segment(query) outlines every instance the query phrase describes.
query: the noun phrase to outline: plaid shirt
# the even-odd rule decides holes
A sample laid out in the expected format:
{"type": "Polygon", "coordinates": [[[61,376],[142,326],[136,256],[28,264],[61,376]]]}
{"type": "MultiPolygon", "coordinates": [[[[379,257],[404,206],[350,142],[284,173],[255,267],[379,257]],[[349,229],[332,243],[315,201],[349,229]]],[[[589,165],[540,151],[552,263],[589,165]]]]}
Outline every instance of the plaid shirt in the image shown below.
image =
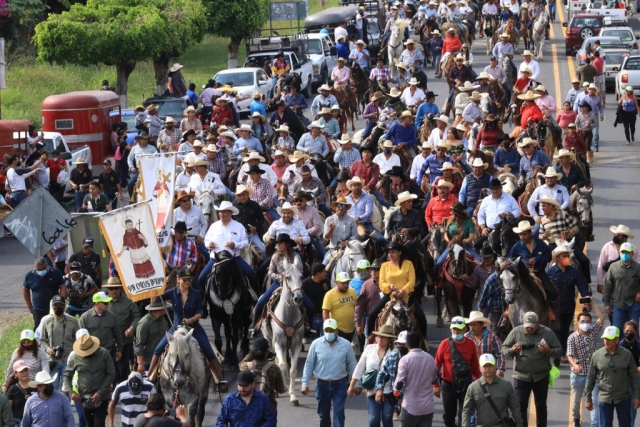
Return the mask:
{"type": "Polygon", "coordinates": [[[182,139],[182,133],[178,127],[174,127],[169,133],[166,128],[162,130],[159,134],[158,139],[158,145],[163,144],[167,147],[163,147],[162,151],[167,152],[173,152],[177,151],[182,139]]]}
{"type": "Polygon", "coordinates": [[[494,266],[491,271],[487,271],[487,270],[482,264],[475,266],[474,270],[468,280],[467,285],[473,289],[476,289],[479,294],[482,290],[486,281],[491,274],[497,270],[494,266]]]}
{"type": "Polygon", "coordinates": [[[188,259],[191,259],[194,264],[197,262],[197,251],[195,243],[192,239],[184,239],[182,243],[174,239],[171,251],[167,253],[166,261],[170,268],[181,268],[186,266],[188,259]]]}
{"type": "Polygon", "coordinates": [[[383,392],[390,393],[391,391],[391,385],[394,384],[397,373],[398,364],[401,357],[398,349],[394,349],[387,357],[384,361],[379,371],[377,376],[375,388],[376,390],[381,389],[385,391],[383,392]],[[385,388],[385,383],[387,385],[385,388]]]}
{"type": "Polygon", "coordinates": [[[319,239],[321,236],[323,229],[323,224],[316,208],[307,205],[304,210],[298,209],[298,212],[295,218],[301,221],[307,229],[309,235],[319,239]]]}
{"type": "Polygon", "coordinates": [[[226,175],[226,166],[219,152],[213,160],[208,159],[209,163],[207,170],[211,172],[215,173],[219,175],[221,179],[224,179],[226,175]]]}
{"type": "Polygon", "coordinates": [[[550,235],[542,240],[548,243],[554,243],[556,238],[561,238],[561,233],[564,231],[568,231],[572,228],[578,225],[576,218],[566,213],[566,212],[557,210],[555,215],[552,219],[547,216],[543,217],[550,220],[547,222],[543,221],[540,230],[540,235],[543,236],[548,231],[550,235]]]}
{"type": "Polygon", "coordinates": [[[487,308],[491,310],[498,310],[502,311],[504,309],[503,302],[503,290],[498,278],[498,273],[495,272],[489,276],[485,282],[480,295],[478,304],[480,308],[487,308]]]}
{"type": "Polygon", "coordinates": [[[359,151],[353,147],[349,151],[345,151],[341,148],[338,149],[334,155],[334,162],[338,164],[340,168],[349,168],[353,164],[359,160],[361,160],[361,156],[359,151]]]}
{"type": "Polygon", "coordinates": [[[374,124],[376,124],[378,119],[379,113],[379,110],[375,103],[376,102],[371,102],[366,105],[364,110],[362,114],[362,117],[367,119],[367,123],[374,124]],[[378,113],[378,114],[374,114],[374,113],[378,113]]]}
{"type": "Polygon", "coordinates": [[[390,78],[390,73],[389,69],[385,66],[384,66],[380,68],[377,67],[372,69],[370,75],[369,79],[372,80],[376,80],[380,81],[381,80],[388,81],[390,78]]]}
{"type": "MultiPolygon", "coordinates": [[[[459,195],[463,180],[458,172],[452,175],[452,179],[450,182],[454,185],[448,193],[458,197],[459,195]]],[[[435,180],[432,186],[432,197],[437,197],[438,195],[437,186],[439,182],[444,177],[440,176],[435,179],[435,180]]]]}
{"type": "Polygon", "coordinates": [[[493,333],[484,329],[483,336],[479,343],[475,340],[471,331],[469,331],[464,335],[475,344],[478,357],[479,357],[483,354],[491,354],[495,357],[497,370],[504,372],[506,367],[506,358],[502,353],[502,344],[498,336],[493,333]]]}
{"type": "Polygon", "coordinates": [[[362,180],[372,189],[374,189],[379,179],[380,175],[380,169],[378,163],[372,162],[367,166],[361,159],[351,165],[351,178],[358,176],[362,180]]]}
{"type": "Polygon", "coordinates": [[[253,180],[249,179],[247,183],[247,187],[252,187],[255,191],[250,195],[250,199],[258,203],[262,209],[270,209],[273,205],[273,201],[271,185],[269,181],[263,178],[261,178],[256,184],[253,180]]]}
{"type": "Polygon", "coordinates": [[[188,120],[188,118],[183,118],[180,124],[181,132],[185,132],[189,130],[194,130],[197,132],[202,131],[202,124],[200,120],[196,118],[192,120],[188,120]]]}
{"type": "Polygon", "coordinates": [[[567,340],[567,351],[566,353],[568,357],[573,357],[578,365],[582,368],[582,373],[578,374],[572,366],[570,371],[578,375],[587,376],[589,369],[591,357],[596,350],[596,341],[599,337],[599,333],[603,326],[599,321],[593,325],[591,330],[584,335],[580,335],[579,331],[572,333],[567,340]]]}
{"type": "Polygon", "coordinates": [[[490,84],[487,83],[480,86],[478,90],[479,93],[487,93],[489,94],[489,98],[491,103],[495,103],[496,101],[496,97],[494,93],[492,92],[490,84]]]}
{"type": "Polygon", "coordinates": [[[279,136],[276,145],[276,149],[281,150],[285,150],[291,152],[294,150],[295,146],[295,142],[291,136],[288,136],[284,138],[279,136]]]}

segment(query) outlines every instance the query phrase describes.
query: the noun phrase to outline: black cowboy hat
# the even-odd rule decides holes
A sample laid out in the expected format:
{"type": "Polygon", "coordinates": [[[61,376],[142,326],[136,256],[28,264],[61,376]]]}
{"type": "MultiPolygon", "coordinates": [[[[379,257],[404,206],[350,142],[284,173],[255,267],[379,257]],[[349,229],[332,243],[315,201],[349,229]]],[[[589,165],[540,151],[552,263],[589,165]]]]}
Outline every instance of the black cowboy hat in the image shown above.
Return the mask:
{"type": "Polygon", "coordinates": [[[305,199],[308,201],[309,201],[313,200],[313,196],[309,193],[302,190],[297,190],[293,196],[293,199],[305,199]]]}
{"type": "Polygon", "coordinates": [[[190,129],[183,134],[182,139],[184,141],[186,141],[188,136],[193,135],[195,136],[196,134],[195,130],[191,129],[190,129]]]}
{"type": "Polygon", "coordinates": [[[432,91],[428,91],[426,95],[426,99],[433,98],[431,97],[435,97],[439,96],[432,91]]]}
{"type": "Polygon", "coordinates": [[[403,178],[405,177],[404,171],[402,167],[400,166],[394,166],[385,174],[388,176],[395,176],[403,178]]]}
{"type": "Polygon", "coordinates": [[[451,210],[459,214],[464,216],[468,216],[468,214],[464,206],[461,202],[456,201],[455,203],[454,201],[451,207],[451,210]]]}
{"type": "Polygon", "coordinates": [[[580,108],[581,108],[586,106],[590,112],[591,110],[592,112],[592,107],[589,103],[585,102],[584,102],[580,104],[580,108]]]}
{"type": "Polygon", "coordinates": [[[187,228],[186,223],[183,221],[179,221],[175,224],[174,229],[174,231],[179,232],[186,232],[189,230],[191,230],[191,228],[187,228]]]}
{"type": "Polygon", "coordinates": [[[380,270],[382,264],[379,259],[376,259],[370,266],[369,268],[373,270],[380,270]]]}
{"type": "Polygon", "coordinates": [[[513,138],[511,138],[508,133],[507,135],[506,133],[496,139],[498,142],[503,141],[510,141],[515,139],[513,138]]]}
{"type": "Polygon", "coordinates": [[[250,174],[254,172],[261,174],[263,174],[266,172],[257,165],[252,165],[247,172],[247,174],[250,174]]]}
{"type": "Polygon", "coordinates": [[[483,246],[480,254],[482,258],[486,258],[493,257],[495,256],[495,252],[488,246],[483,246]]]}
{"type": "Polygon", "coordinates": [[[388,244],[387,251],[394,249],[402,251],[404,250],[404,245],[396,241],[392,241],[389,245],[388,244]]]}
{"type": "Polygon", "coordinates": [[[502,183],[499,179],[495,178],[492,178],[489,188],[502,188],[502,183]]]}
{"type": "Polygon", "coordinates": [[[284,242],[291,246],[295,246],[297,244],[290,238],[289,234],[285,233],[281,233],[277,235],[275,242],[276,243],[284,242]]]}
{"type": "Polygon", "coordinates": [[[191,271],[189,270],[190,269],[184,268],[179,270],[177,277],[180,279],[191,279],[195,278],[191,275],[191,271]]]}

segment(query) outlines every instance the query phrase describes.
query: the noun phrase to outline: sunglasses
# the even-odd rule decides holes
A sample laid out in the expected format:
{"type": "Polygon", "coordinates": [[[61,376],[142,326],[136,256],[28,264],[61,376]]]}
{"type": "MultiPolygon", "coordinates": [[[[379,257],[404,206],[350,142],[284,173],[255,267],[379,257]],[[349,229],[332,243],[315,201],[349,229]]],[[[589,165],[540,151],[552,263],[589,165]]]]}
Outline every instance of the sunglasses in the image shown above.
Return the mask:
{"type": "Polygon", "coordinates": [[[455,319],[451,321],[452,326],[453,325],[465,325],[465,324],[464,320],[460,319],[455,319]]]}
{"type": "Polygon", "coordinates": [[[306,200],[303,199],[294,199],[293,202],[296,203],[300,203],[306,200]]]}
{"type": "Polygon", "coordinates": [[[348,205],[344,204],[337,204],[337,207],[340,209],[347,209],[348,207],[348,205]]]}
{"type": "Polygon", "coordinates": [[[437,152],[445,152],[448,150],[444,149],[437,149],[437,152]]]}

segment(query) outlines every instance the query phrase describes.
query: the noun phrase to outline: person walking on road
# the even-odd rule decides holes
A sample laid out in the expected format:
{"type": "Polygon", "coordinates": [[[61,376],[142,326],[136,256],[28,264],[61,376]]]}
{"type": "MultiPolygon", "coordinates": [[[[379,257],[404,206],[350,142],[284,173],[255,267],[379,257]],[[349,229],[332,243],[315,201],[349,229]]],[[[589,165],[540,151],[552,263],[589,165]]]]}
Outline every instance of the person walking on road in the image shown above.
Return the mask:
{"type": "Polygon", "coordinates": [[[144,380],[141,374],[137,372],[131,372],[127,379],[121,382],[116,386],[111,398],[108,408],[109,427],[114,427],[115,414],[117,405],[121,404],[121,423],[122,427],[133,427],[136,419],[141,414],[146,413],[146,404],[150,398],[150,396],[156,392],[155,386],[147,380],[144,380]]]}
{"type": "Polygon", "coordinates": [[[468,387],[463,406],[462,427],[468,427],[472,425],[471,420],[474,412],[477,426],[495,426],[502,425],[510,418],[509,411],[517,427],[523,427],[523,421],[519,401],[512,384],[497,374],[496,358],[491,354],[482,354],[479,358],[480,370],[483,375],[468,387]]]}
{"type": "Polygon", "coordinates": [[[323,324],[324,336],[313,341],[309,349],[303,372],[301,393],[305,395],[309,394],[309,382],[313,374],[316,379],[316,386],[315,395],[318,402],[317,412],[319,417],[320,427],[345,427],[345,404],[349,380],[355,369],[357,362],[349,341],[338,336],[338,325],[335,319],[325,319],[323,324]],[[331,415],[331,409],[333,403],[333,421],[331,415]]]}
{"type": "Polygon", "coordinates": [[[170,324],[165,317],[168,309],[172,308],[172,305],[163,301],[160,297],[156,297],[151,303],[144,308],[149,312],[138,323],[136,329],[134,347],[134,351],[137,361],[137,372],[144,376],[145,371],[149,369],[154,352],[156,347],[170,328],[170,324]]]}
{"type": "Polygon", "coordinates": [[[523,318],[523,324],[514,328],[508,335],[503,344],[502,351],[504,355],[514,358],[514,370],[513,374],[514,386],[520,405],[524,426],[527,427],[528,410],[530,395],[533,391],[535,402],[537,423],[537,427],[545,427],[547,423],[547,400],[549,384],[549,374],[551,367],[550,358],[560,357],[562,353],[562,347],[555,334],[550,328],[540,325],[537,314],[533,312],[526,312],[523,318]]]}
{"type": "Polygon", "coordinates": [[[254,426],[269,427],[276,427],[277,420],[268,397],[263,393],[254,389],[256,381],[255,375],[250,371],[242,371],[238,374],[237,383],[237,392],[230,394],[226,397],[218,416],[216,424],[216,427],[254,426]]]}
{"type": "Polygon", "coordinates": [[[68,398],[62,393],[54,389],[55,375],[52,379],[48,372],[39,372],[36,376],[35,380],[29,382],[29,387],[37,388],[38,393],[31,396],[26,402],[21,427],[47,427],[51,426],[62,427],[74,427],[75,425],[73,414],[68,398]]]}
{"type": "Polygon", "coordinates": [[[598,408],[601,427],[613,427],[614,409],[617,413],[618,426],[630,426],[631,408],[637,409],[640,405],[640,383],[636,366],[632,353],[619,345],[620,337],[620,330],[614,326],[608,326],[604,331],[602,338],[604,342],[604,347],[596,351],[592,356],[585,390],[586,398],[586,408],[590,411],[594,410],[591,394],[597,381],[598,385],[598,408]]]}
{"type": "Polygon", "coordinates": [[[355,330],[355,306],[357,295],[354,289],[349,287],[350,278],[348,273],[344,272],[339,272],[336,276],[336,287],[330,290],[325,294],[322,306],[324,322],[330,318],[335,319],[337,323],[339,336],[351,343],[355,330]]]}
{"type": "Polygon", "coordinates": [[[612,324],[621,330],[625,322],[629,320],[637,320],[640,316],[640,264],[632,259],[636,248],[631,243],[625,242],[620,247],[620,260],[615,262],[610,266],[605,278],[603,292],[603,300],[607,314],[612,315],[612,324]]]}
{"type": "Polygon", "coordinates": [[[33,317],[34,323],[33,331],[37,329],[42,318],[49,313],[51,300],[55,295],[59,295],[66,299],[67,291],[62,273],[56,268],[48,267],[44,258],[40,257],[35,260],[34,268],[25,275],[22,293],[27,307],[33,317]]]}

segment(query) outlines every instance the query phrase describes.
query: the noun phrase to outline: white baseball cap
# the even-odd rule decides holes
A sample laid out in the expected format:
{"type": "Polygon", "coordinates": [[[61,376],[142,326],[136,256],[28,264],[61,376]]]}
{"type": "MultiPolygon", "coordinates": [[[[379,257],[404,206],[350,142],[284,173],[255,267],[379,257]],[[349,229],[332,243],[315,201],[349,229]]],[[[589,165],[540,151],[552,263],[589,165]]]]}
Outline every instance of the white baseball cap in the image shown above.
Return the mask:
{"type": "Polygon", "coordinates": [[[85,335],[89,335],[89,331],[87,329],[83,328],[81,329],[79,329],[76,333],[76,337],[75,335],[76,340],[77,340],[83,336],[85,335]]]}
{"type": "Polygon", "coordinates": [[[336,282],[348,282],[351,280],[348,273],[346,272],[338,272],[336,276],[336,282]]]}
{"type": "Polygon", "coordinates": [[[338,328],[337,322],[335,319],[329,318],[330,319],[326,319],[323,324],[323,330],[326,329],[332,329],[337,330],[338,328]]]}
{"type": "Polygon", "coordinates": [[[496,360],[492,354],[482,354],[479,358],[479,364],[480,366],[484,366],[488,364],[492,365],[496,365],[496,360]]]}
{"type": "Polygon", "coordinates": [[[20,341],[25,340],[33,341],[35,339],[35,335],[33,331],[31,330],[23,330],[21,333],[20,337],[20,341]]]}
{"type": "Polygon", "coordinates": [[[406,331],[401,331],[398,335],[397,339],[394,341],[397,343],[405,344],[406,343],[408,331],[404,330],[406,331]]]}

